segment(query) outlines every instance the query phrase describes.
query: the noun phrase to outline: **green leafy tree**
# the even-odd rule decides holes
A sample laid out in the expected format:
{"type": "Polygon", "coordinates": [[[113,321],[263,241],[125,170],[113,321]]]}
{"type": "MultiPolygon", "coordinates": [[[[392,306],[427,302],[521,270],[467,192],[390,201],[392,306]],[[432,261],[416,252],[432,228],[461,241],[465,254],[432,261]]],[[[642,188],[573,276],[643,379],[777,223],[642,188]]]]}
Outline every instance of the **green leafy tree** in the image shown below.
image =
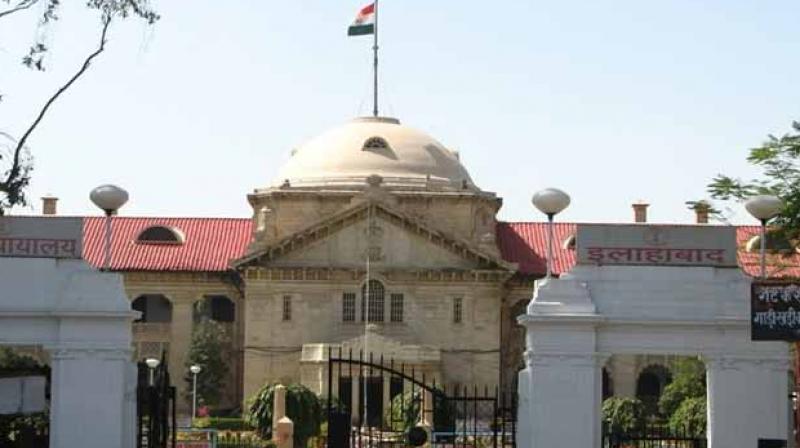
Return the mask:
{"type": "Polygon", "coordinates": [[[706,397],[693,397],[685,399],[678,407],[670,417],[668,423],[669,429],[675,433],[684,433],[689,436],[696,437],[700,437],[705,436],[706,432],[707,422],[706,397]]]}
{"type": "Polygon", "coordinates": [[[705,365],[699,359],[693,358],[681,358],[674,363],[673,370],[674,374],[673,381],[664,388],[659,403],[659,409],[664,416],[671,417],[685,399],[696,398],[700,398],[705,399],[706,393],[706,386],[705,365]]]}
{"type": "MultiPolygon", "coordinates": [[[[97,43],[94,49],[90,51],[76,70],[44,103],[33,120],[17,137],[7,132],[0,132],[0,215],[14,206],[27,204],[26,190],[30,182],[31,173],[33,169],[33,159],[27,145],[28,140],[41,123],[50,109],[56,102],[88,69],[93,62],[105,49],[109,29],[113,22],[131,17],[137,17],[153,25],[160,17],[150,6],[148,0],[85,0],[85,7],[97,14],[99,27],[97,43]]],[[[10,20],[15,16],[29,12],[34,5],[39,5],[40,16],[38,22],[39,32],[36,39],[21,60],[22,64],[33,70],[45,71],[45,58],[49,49],[45,43],[48,26],[59,19],[59,12],[63,6],[61,0],[0,0],[0,27],[3,21],[10,20]]],[[[0,103],[5,95],[0,91],[0,103]]]]}
{"type": "MultiPolygon", "coordinates": [[[[307,440],[320,434],[320,427],[323,420],[323,402],[311,390],[300,384],[291,384],[286,387],[286,416],[294,422],[294,434],[293,438],[294,446],[300,448],[305,447],[307,440]]],[[[272,423],[274,400],[274,392],[276,384],[268,384],[261,388],[249,401],[248,410],[246,418],[248,422],[262,438],[268,439],[272,437],[272,423]]]]}
{"type": "Polygon", "coordinates": [[[755,148],[750,149],[747,161],[763,170],[763,178],[746,181],[723,174],[718,174],[707,187],[712,198],[724,201],[736,200],[741,201],[758,194],[769,194],[779,196],[784,202],[784,208],[774,222],[783,234],[790,239],[797,239],[800,235],[800,122],[793,121],[790,132],[780,137],[770,135],[765,143],[755,148]]]}
{"type": "Polygon", "coordinates": [[[189,370],[190,365],[198,365],[202,369],[197,378],[197,387],[198,403],[214,406],[219,403],[225,380],[229,372],[227,354],[230,349],[230,336],[224,326],[219,323],[209,319],[204,319],[195,323],[185,367],[186,374],[184,378],[188,386],[186,393],[187,400],[192,400],[192,386],[193,376],[189,370]]]}
{"type": "Polygon", "coordinates": [[[610,397],[603,402],[602,409],[603,422],[612,433],[626,433],[635,432],[643,428],[646,420],[645,411],[645,406],[639,399],[627,397],[610,397]]]}

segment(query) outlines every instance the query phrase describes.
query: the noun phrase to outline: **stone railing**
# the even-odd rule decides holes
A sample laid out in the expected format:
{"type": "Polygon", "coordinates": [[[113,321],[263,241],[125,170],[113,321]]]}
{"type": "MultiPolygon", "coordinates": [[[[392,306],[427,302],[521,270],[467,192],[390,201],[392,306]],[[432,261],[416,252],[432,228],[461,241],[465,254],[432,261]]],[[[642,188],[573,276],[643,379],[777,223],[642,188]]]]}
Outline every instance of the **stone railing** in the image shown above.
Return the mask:
{"type": "Polygon", "coordinates": [[[171,329],[171,323],[151,323],[139,322],[132,325],[134,341],[167,341],[170,339],[171,329]]]}

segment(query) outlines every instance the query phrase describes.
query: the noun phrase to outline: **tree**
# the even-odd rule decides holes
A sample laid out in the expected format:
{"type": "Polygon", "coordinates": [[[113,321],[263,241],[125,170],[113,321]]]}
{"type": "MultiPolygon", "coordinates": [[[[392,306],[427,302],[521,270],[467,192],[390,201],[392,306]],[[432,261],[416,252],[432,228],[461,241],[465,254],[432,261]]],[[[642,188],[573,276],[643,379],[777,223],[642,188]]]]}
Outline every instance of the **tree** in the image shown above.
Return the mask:
{"type": "Polygon", "coordinates": [[[675,411],[669,419],[668,426],[672,432],[678,434],[683,433],[691,437],[702,437],[706,435],[707,419],[706,399],[704,395],[703,397],[694,397],[685,399],[675,411]]]}
{"type": "Polygon", "coordinates": [[[769,135],[767,141],[758,147],[750,149],[747,159],[748,162],[763,169],[763,178],[746,181],[719,173],[707,187],[712,198],[725,201],[736,200],[740,201],[759,194],[771,194],[780,197],[784,202],[784,208],[774,222],[784,237],[793,240],[800,237],[800,122],[794,121],[790,132],[780,137],[769,135]]]}
{"type": "MultiPolygon", "coordinates": [[[[701,421],[695,413],[700,411],[697,402],[706,402],[706,384],[705,367],[701,360],[694,358],[681,358],[674,364],[674,377],[672,382],[666,386],[659,401],[659,407],[661,411],[668,419],[671,428],[675,429],[679,428],[697,430],[704,433],[705,429],[704,422],[701,430],[697,428],[701,421]]],[[[703,403],[702,413],[706,407],[703,403]]]]}
{"type": "Polygon", "coordinates": [[[639,399],[627,397],[610,397],[603,402],[602,409],[603,422],[607,427],[610,432],[618,434],[635,432],[643,428],[645,423],[645,406],[639,399]]]}
{"type": "MultiPolygon", "coordinates": [[[[308,438],[319,435],[323,414],[323,409],[321,401],[311,390],[300,384],[291,384],[286,387],[286,416],[294,422],[293,446],[300,448],[305,447],[308,438]]],[[[267,439],[272,437],[272,424],[274,400],[274,392],[276,384],[268,384],[261,388],[249,401],[247,419],[248,423],[253,427],[258,435],[267,439]]]]}
{"type": "Polygon", "coordinates": [[[185,367],[186,374],[184,378],[188,386],[185,396],[188,400],[192,399],[193,374],[189,370],[190,365],[198,365],[202,369],[197,378],[197,398],[199,403],[213,406],[219,403],[221,394],[228,371],[228,361],[225,355],[230,350],[230,337],[226,329],[219,323],[209,319],[204,319],[195,324],[185,367]]]}
{"type": "MultiPolygon", "coordinates": [[[[88,9],[97,11],[99,20],[99,29],[97,45],[86,57],[78,68],[45,102],[34,119],[17,138],[6,132],[0,132],[0,210],[0,217],[7,210],[17,205],[27,205],[26,190],[30,182],[31,173],[33,169],[33,160],[27,144],[28,140],[41,123],[52,106],[88,69],[92,63],[106,48],[108,30],[114,21],[136,16],[153,25],[160,17],[149,5],[149,0],[86,0],[85,5],[88,9]]],[[[7,20],[13,15],[23,13],[35,5],[42,5],[42,10],[38,25],[46,28],[51,23],[59,18],[58,14],[62,6],[61,0],[0,0],[0,5],[9,5],[0,11],[0,21],[7,20]]],[[[36,40],[22,59],[22,64],[33,70],[45,71],[45,59],[48,49],[41,37],[36,40]]],[[[4,97],[0,93],[0,101],[4,97]]]]}

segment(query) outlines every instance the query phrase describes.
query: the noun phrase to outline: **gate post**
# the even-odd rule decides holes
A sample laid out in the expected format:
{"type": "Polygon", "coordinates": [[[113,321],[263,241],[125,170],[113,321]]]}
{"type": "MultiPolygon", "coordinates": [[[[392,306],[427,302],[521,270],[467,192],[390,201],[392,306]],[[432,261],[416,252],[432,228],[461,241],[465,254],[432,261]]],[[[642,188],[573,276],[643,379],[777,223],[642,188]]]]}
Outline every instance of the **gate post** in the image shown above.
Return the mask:
{"type": "MultiPolygon", "coordinates": [[[[789,365],[788,352],[786,358],[774,359],[766,359],[752,352],[746,356],[738,355],[726,356],[705,356],[707,366],[708,432],[709,448],[747,448],[757,446],[759,438],[787,440],[789,415],[786,409],[786,403],[788,399],[788,371],[789,365]]],[[[768,344],[784,344],[780,342],[760,342],[766,350],[768,344]]]]}
{"type": "Polygon", "coordinates": [[[51,351],[52,370],[50,448],[92,447],[118,447],[129,446],[130,442],[124,438],[133,436],[126,429],[129,418],[125,411],[125,394],[127,386],[130,350],[66,349],[61,348],[51,351]]]}
{"type": "Polygon", "coordinates": [[[551,447],[596,448],[601,444],[600,418],[602,394],[602,367],[607,357],[596,352],[596,327],[602,318],[597,315],[586,286],[574,280],[562,279],[551,279],[537,284],[535,295],[525,315],[519,317],[518,322],[526,327],[526,367],[519,375],[519,411],[517,445],[521,448],[547,448],[551,447]]]}

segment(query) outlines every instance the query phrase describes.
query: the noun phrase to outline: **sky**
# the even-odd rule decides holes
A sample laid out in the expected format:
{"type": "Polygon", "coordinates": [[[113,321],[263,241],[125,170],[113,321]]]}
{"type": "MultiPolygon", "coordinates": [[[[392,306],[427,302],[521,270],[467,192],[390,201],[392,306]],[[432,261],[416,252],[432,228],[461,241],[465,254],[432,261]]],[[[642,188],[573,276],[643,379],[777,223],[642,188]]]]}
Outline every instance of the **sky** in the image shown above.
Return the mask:
{"type": "MultiPolygon", "coordinates": [[[[796,1],[674,0],[513,1],[509,2],[386,0],[380,2],[381,112],[428,133],[457,152],[478,186],[503,198],[499,219],[517,221],[542,220],[529,201],[534,191],[553,186],[570,193],[572,204],[557,219],[584,222],[631,222],[632,202],[650,202],[650,221],[681,223],[694,221],[684,202],[708,197],[704,187],[718,172],[748,179],[760,174],[745,162],[748,149],[762,143],[768,134],[788,133],[792,119],[800,121],[800,3],[796,1]]],[[[102,183],[115,183],[129,191],[131,200],[120,213],[129,216],[250,216],[247,193],[270,184],[294,147],[330,128],[371,111],[371,37],[346,37],[346,29],[365,0],[236,0],[218,1],[152,0],[163,18],[153,27],[131,19],[113,24],[106,49],[87,72],[53,107],[28,143],[35,158],[30,207],[13,210],[17,214],[40,213],[39,197],[48,194],[59,196],[59,214],[99,214],[88,198],[89,190],[102,183]]],[[[59,21],[44,30],[37,26],[37,8],[0,19],[0,130],[19,136],[51,93],[80,65],[99,37],[96,17],[78,2],[68,2],[59,21]],[[43,35],[51,48],[48,70],[39,74],[18,64],[37,35],[43,35]]],[[[732,220],[738,223],[755,223],[739,206],[732,206],[732,220]]]]}

